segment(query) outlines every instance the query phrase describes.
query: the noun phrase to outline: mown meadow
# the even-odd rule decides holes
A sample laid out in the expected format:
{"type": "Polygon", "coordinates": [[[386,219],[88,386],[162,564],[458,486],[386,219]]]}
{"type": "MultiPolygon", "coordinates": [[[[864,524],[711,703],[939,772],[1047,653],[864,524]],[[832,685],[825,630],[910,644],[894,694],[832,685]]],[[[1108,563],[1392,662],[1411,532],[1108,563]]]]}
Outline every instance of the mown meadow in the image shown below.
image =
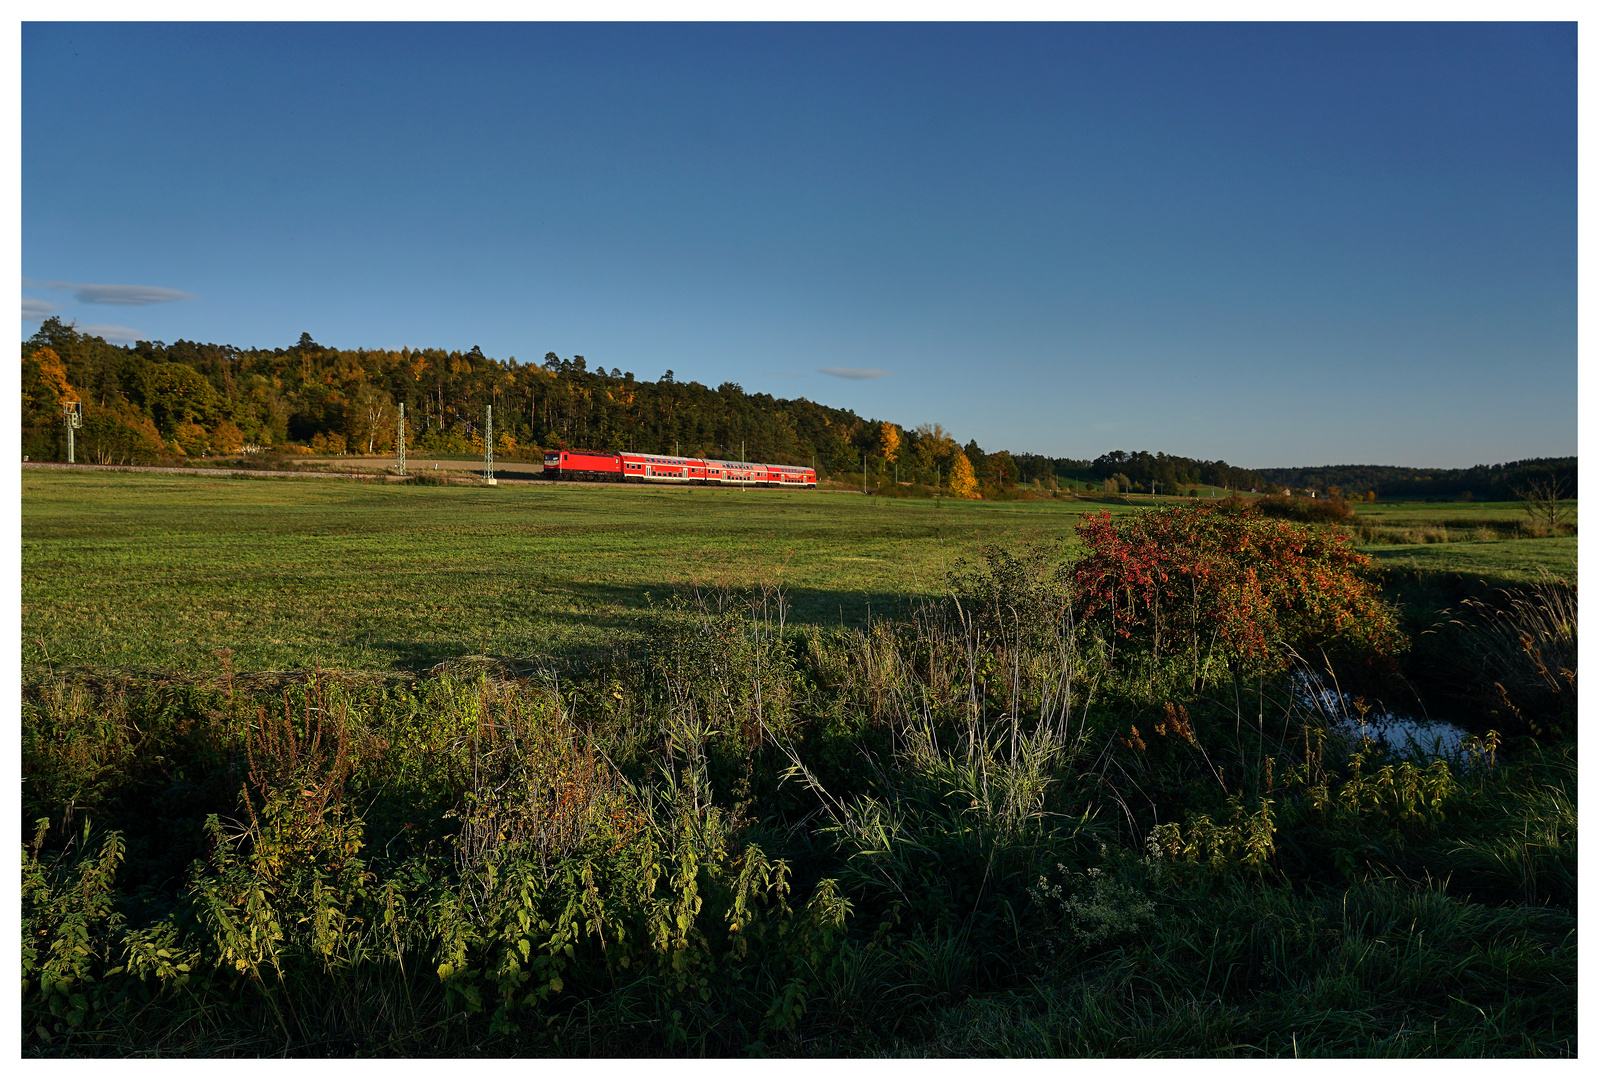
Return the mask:
{"type": "Polygon", "coordinates": [[[813,626],[855,624],[908,598],[939,595],[951,566],[982,543],[1069,539],[1078,516],[1048,504],[872,499],[850,494],[591,487],[383,485],[309,480],[30,472],[23,475],[23,662],[194,670],[215,663],[213,649],[232,648],[235,668],[278,669],[309,667],[416,670],[469,653],[523,659],[608,644],[630,632],[630,619],[685,585],[785,583],[794,618],[813,626]]]}
{"type": "Polygon", "coordinates": [[[1353,525],[1308,525],[1214,504],[965,503],[806,493],[375,485],[352,482],[23,473],[23,1052],[32,1055],[548,1055],[1563,1056],[1576,1054],[1576,538],[1520,534],[1515,505],[1364,507],[1353,525]],[[1384,734],[1388,712],[1449,718],[1468,732],[1457,748],[1429,753],[1384,734]]]}

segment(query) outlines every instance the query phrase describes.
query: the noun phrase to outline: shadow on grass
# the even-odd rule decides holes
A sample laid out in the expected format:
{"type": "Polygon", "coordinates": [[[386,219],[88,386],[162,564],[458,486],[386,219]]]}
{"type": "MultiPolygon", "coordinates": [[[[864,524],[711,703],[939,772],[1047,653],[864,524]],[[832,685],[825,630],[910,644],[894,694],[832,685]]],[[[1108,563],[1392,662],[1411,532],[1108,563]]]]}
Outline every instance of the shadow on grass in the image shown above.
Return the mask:
{"type": "MultiPolygon", "coordinates": [[[[572,610],[545,610],[534,613],[542,626],[537,638],[521,642],[507,641],[502,630],[474,636],[468,628],[451,628],[456,631],[430,640],[378,640],[353,636],[337,643],[351,650],[364,649],[389,657],[382,667],[393,671],[422,672],[465,658],[529,668],[587,660],[615,649],[648,642],[659,633],[675,599],[690,605],[723,603],[730,610],[748,610],[749,590],[687,585],[642,587],[595,584],[566,585],[543,596],[558,597],[572,610]]],[[[804,631],[864,627],[874,620],[903,618],[927,597],[880,591],[786,588],[781,592],[786,606],[783,618],[788,627],[804,631]]]]}
{"type": "Polygon", "coordinates": [[[1545,573],[1574,582],[1578,578],[1575,540],[1564,538],[1545,538],[1476,543],[1444,543],[1361,548],[1362,553],[1372,558],[1382,570],[1387,584],[1404,580],[1432,579],[1452,590],[1469,587],[1457,583],[1480,582],[1489,589],[1528,585],[1545,573]]]}

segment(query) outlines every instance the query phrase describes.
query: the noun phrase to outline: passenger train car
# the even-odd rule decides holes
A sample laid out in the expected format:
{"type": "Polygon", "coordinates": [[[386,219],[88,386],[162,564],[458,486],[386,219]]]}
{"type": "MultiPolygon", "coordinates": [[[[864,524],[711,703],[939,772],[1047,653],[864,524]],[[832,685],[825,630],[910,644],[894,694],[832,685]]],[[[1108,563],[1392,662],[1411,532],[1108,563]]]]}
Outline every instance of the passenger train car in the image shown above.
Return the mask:
{"type": "Polygon", "coordinates": [[[775,487],[816,487],[816,472],[809,467],[733,462],[684,457],[623,452],[611,453],[565,450],[553,450],[545,452],[543,476],[551,480],[569,480],[729,485],[775,487]]]}

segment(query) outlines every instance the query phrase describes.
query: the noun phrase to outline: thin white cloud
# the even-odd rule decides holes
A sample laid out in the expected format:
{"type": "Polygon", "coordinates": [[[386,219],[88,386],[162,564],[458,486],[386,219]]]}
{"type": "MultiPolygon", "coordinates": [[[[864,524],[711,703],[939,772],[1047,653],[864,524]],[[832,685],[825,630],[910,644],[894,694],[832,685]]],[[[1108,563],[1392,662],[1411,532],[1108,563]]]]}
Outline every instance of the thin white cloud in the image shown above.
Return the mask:
{"type": "Polygon", "coordinates": [[[146,335],[141,331],[121,326],[102,324],[79,325],[74,328],[82,335],[102,337],[109,342],[123,344],[132,344],[140,340],[146,339],[146,335]]]}
{"type": "Polygon", "coordinates": [[[42,283],[50,288],[71,290],[79,303],[131,306],[143,306],[162,303],[198,299],[194,295],[177,290],[157,286],[106,284],[86,284],[56,281],[42,283]]]}
{"type": "Polygon", "coordinates": [[[24,296],[21,299],[21,318],[25,321],[40,321],[56,310],[58,305],[32,297],[24,296]]]}
{"type": "Polygon", "coordinates": [[[823,367],[818,371],[840,378],[854,380],[869,380],[883,377],[892,373],[888,371],[877,369],[847,368],[836,367],[823,367]]]}

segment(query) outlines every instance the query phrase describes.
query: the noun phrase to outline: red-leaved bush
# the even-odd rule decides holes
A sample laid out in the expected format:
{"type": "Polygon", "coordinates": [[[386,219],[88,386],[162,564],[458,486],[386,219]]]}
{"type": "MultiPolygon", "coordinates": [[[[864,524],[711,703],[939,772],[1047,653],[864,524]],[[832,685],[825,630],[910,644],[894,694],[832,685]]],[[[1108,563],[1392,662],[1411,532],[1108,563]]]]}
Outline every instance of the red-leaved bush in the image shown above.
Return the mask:
{"type": "Polygon", "coordinates": [[[1115,639],[1155,654],[1188,653],[1197,677],[1204,660],[1214,655],[1231,664],[1270,669],[1286,666],[1294,651],[1317,649],[1384,657],[1404,647],[1394,611],[1364,573],[1371,561],[1352,548],[1346,536],[1252,514],[1227,515],[1200,506],[1186,505],[1112,519],[1109,512],[1085,517],[1076,530],[1089,549],[1072,568],[1075,593],[1083,616],[1103,620],[1115,639]]]}

